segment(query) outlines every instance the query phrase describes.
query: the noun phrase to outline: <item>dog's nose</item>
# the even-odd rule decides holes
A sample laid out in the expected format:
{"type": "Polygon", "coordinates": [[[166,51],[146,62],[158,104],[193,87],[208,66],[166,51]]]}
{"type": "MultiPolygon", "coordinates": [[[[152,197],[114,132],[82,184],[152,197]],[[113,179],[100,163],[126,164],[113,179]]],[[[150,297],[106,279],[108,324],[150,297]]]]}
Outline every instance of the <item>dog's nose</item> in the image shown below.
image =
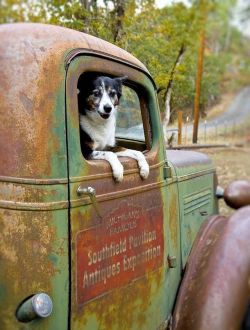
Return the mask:
{"type": "Polygon", "coordinates": [[[112,109],[112,108],[109,104],[105,104],[107,105],[104,105],[104,110],[106,113],[110,113],[112,109]]]}

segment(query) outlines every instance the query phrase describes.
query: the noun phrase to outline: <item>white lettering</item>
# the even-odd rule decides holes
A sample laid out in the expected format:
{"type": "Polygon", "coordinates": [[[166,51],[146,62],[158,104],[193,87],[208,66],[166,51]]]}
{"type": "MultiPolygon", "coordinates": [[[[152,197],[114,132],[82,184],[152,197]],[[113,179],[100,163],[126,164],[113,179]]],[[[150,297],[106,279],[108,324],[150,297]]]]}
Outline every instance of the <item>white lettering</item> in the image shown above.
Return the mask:
{"type": "Polygon", "coordinates": [[[118,263],[108,265],[107,267],[102,268],[98,267],[93,271],[92,272],[84,271],[83,280],[83,289],[88,288],[97,284],[101,283],[105,284],[107,283],[107,279],[109,279],[116,276],[120,273],[120,262],[116,262],[118,263]]]}
{"type": "Polygon", "coordinates": [[[120,239],[120,242],[118,243],[112,242],[108,245],[109,244],[105,244],[99,251],[95,252],[94,253],[91,249],[88,253],[88,266],[90,266],[93,264],[99,263],[103,261],[104,260],[109,259],[116,255],[126,252],[127,248],[127,242],[125,237],[124,239],[120,239]]]}
{"type": "Polygon", "coordinates": [[[134,271],[136,267],[141,265],[141,264],[149,262],[149,261],[158,257],[161,255],[161,247],[159,244],[158,246],[149,248],[146,250],[136,255],[134,255],[129,257],[126,255],[123,256],[123,270],[126,271],[130,270],[134,271]]]}
{"type": "Polygon", "coordinates": [[[135,248],[142,245],[149,243],[155,240],[156,240],[156,231],[148,232],[144,230],[142,233],[136,236],[134,235],[130,235],[128,240],[129,242],[129,249],[135,248]]]}

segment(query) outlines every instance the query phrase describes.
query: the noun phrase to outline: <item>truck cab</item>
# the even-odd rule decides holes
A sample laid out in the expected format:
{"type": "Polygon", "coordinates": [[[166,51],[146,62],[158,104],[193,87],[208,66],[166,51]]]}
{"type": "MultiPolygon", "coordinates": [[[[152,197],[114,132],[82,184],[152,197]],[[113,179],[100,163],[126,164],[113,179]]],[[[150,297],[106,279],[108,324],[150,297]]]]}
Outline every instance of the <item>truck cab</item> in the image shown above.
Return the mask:
{"type": "MultiPolygon", "coordinates": [[[[0,132],[0,218],[1,234],[0,299],[2,306],[0,311],[1,329],[49,329],[53,330],[74,329],[164,329],[171,325],[177,329],[181,313],[179,308],[185,304],[175,300],[189,290],[178,291],[190,260],[190,250],[201,261],[199,251],[203,251],[205,261],[211,244],[218,241],[218,228],[224,229],[226,221],[218,215],[218,203],[216,195],[217,180],[214,166],[209,158],[204,154],[192,151],[166,150],[162,131],[155,84],[149,72],[143,64],[129,53],[100,39],[65,28],[39,24],[12,24],[0,26],[0,60],[2,71],[0,78],[1,117],[0,132]],[[81,150],[78,99],[79,90],[86,88],[88,73],[93,73],[111,77],[127,76],[117,116],[117,127],[116,136],[118,145],[143,152],[150,167],[149,177],[145,180],[141,179],[136,161],[128,158],[120,158],[124,169],[124,180],[118,183],[113,180],[110,164],[103,160],[86,160],[81,150]],[[49,305],[49,312],[42,315],[36,308],[35,303],[45,308],[49,305]],[[202,238],[206,242],[207,250],[197,243],[202,238]],[[34,299],[40,294],[46,294],[46,298],[39,296],[38,304],[34,299]],[[177,312],[171,324],[174,307],[177,312]]],[[[248,299],[244,292],[242,300],[245,307],[248,299]]],[[[250,225],[244,224],[245,237],[250,225]]],[[[245,279],[249,268],[242,269],[245,279]]],[[[208,280],[205,276],[198,284],[203,284],[208,280]]],[[[192,329],[204,329],[198,325],[192,329]]]]}

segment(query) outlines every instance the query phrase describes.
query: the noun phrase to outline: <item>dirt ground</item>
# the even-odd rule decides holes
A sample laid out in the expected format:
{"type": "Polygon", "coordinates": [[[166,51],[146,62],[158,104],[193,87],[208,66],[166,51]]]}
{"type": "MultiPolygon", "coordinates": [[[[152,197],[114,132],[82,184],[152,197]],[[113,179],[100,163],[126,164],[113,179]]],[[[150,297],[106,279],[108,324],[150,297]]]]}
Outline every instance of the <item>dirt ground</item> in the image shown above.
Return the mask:
{"type": "MultiPolygon", "coordinates": [[[[217,169],[219,184],[224,188],[232,181],[244,179],[250,181],[250,108],[246,108],[250,106],[248,96],[249,98],[249,92],[236,102],[237,93],[233,93],[222,96],[221,102],[213,107],[207,114],[207,123],[202,125],[202,119],[200,122],[198,133],[198,145],[212,145],[216,146],[223,145],[226,147],[220,148],[204,148],[195,150],[208,154],[213,161],[217,169]],[[219,124],[218,123],[209,126],[208,122],[222,115],[225,111],[228,112],[228,119],[226,116],[219,124]],[[235,120],[230,119],[230,110],[234,104],[234,110],[235,120]],[[240,106],[241,106],[240,110],[245,109],[244,118],[240,118],[239,112],[237,112],[240,106]]],[[[184,122],[182,129],[182,138],[180,144],[183,145],[192,147],[192,137],[193,133],[192,126],[189,122],[184,122]]],[[[169,127],[169,134],[173,136],[172,147],[174,148],[178,143],[177,139],[178,133],[177,126],[178,128],[177,122],[169,127]]],[[[235,211],[226,206],[222,198],[219,205],[221,214],[226,215],[232,214],[235,211]]]]}
{"type": "Polygon", "coordinates": [[[223,113],[224,113],[225,109],[227,109],[230,105],[236,96],[237,94],[237,92],[233,93],[229,93],[222,95],[221,100],[218,104],[214,105],[207,113],[207,120],[215,118],[223,113]]]}
{"type": "MultiPolygon", "coordinates": [[[[250,147],[243,147],[221,148],[207,149],[203,149],[199,151],[208,154],[213,161],[216,166],[218,175],[219,185],[224,188],[231,182],[235,180],[243,179],[250,180],[250,147]]],[[[222,199],[220,202],[220,212],[224,215],[228,215],[234,212],[226,205],[222,199]]]]}

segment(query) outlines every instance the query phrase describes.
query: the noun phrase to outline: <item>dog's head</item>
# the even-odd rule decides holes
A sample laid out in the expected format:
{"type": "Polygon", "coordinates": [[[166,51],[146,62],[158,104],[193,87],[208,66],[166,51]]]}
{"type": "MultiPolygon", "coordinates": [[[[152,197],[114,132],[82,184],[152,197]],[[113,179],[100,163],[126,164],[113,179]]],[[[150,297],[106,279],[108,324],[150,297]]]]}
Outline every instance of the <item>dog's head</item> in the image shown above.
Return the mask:
{"type": "Polygon", "coordinates": [[[97,115],[105,120],[111,117],[115,113],[116,107],[119,103],[120,98],[122,94],[122,85],[123,81],[127,79],[127,77],[111,78],[104,76],[99,76],[98,78],[86,80],[80,92],[79,99],[79,106],[81,114],[90,115],[97,115]]]}

